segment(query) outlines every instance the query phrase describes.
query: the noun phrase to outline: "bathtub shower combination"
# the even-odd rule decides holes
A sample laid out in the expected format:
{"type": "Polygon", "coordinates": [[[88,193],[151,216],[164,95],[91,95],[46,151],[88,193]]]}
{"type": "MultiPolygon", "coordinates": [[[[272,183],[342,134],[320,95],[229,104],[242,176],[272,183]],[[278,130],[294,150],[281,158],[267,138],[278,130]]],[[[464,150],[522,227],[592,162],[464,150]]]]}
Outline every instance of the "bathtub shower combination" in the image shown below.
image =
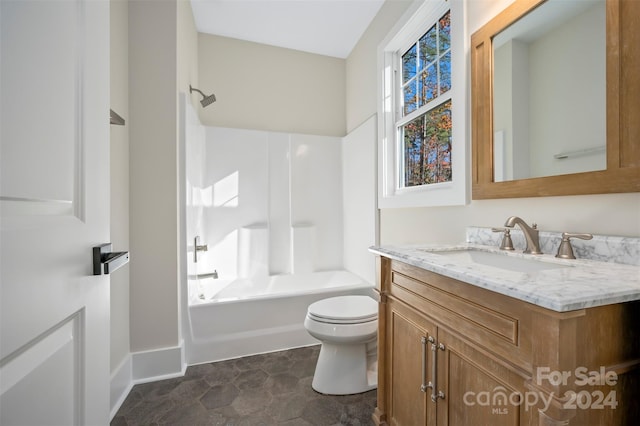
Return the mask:
{"type": "Polygon", "coordinates": [[[370,202],[343,199],[351,190],[348,185],[361,185],[361,178],[374,182],[374,175],[350,177],[343,158],[345,149],[360,150],[358,144],[369,145],[375,136],[374,119],[354,137],[341,138],[210,127],[201,126],[191,105],[183,101],[184,139],[186,166],[186,266],[188,278],[182,293],[186,361],[190,365],[320,343],[305,330],[304,323],[308,305],[325,298],[344,295],[373,295],[374,263],[366,248],[374,243],[375,206],[372,189],[370,202]],[[202,246],[195,252],[195,236],[202,246]],[[350,223],[346,216],[356,218],[350,223]]]}

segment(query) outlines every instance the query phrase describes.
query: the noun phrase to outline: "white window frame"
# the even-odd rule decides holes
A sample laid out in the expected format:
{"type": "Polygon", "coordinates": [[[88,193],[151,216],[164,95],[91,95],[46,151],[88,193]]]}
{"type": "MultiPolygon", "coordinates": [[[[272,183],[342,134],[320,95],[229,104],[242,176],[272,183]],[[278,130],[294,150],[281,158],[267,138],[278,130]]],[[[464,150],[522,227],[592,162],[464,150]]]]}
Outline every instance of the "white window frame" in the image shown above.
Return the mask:
{"type": "Polygon", "coordinates": [[[410,7],[381,43],[378,49],[378,115],[379,119],[378,164],[378,209],[395,208],[463,205],[468,203],[469,173],[467,130],[468,126],[467,111],[468,85],[467,60],[468,44],[466,30],[465,5],[463,0],[417,0],[410,7]],[[445,14],[447,10],[451,10],[451,78],[452,88],[444,95],[452,98],[452,181],[413,187],[401,187],[399,170],[402,159],[402,145],[395,125],[401,113],[401,94],[399,81],[401,78],[400,57],[445,14]]]}

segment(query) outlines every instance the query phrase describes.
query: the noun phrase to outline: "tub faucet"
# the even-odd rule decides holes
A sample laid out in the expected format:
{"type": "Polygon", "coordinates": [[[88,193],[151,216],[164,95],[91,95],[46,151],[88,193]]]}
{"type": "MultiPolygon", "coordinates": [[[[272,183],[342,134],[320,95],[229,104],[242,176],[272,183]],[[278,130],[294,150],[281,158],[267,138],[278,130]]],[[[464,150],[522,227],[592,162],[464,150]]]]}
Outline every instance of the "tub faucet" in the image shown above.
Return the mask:
{"type": "Polygon", "coordinates": [[[200,237],[196,236],[194,239],[194,263],[197,263],[198,260],[197,255],[199,251],[204,251],[205,253],[208,249],[208,247],[205,243],[205,245],[200,245],[199,242],[200,237]]]}
{"type": "Polygon", "coordinates": [[[512,229],[515,225],[519,225],[525,237],[526,243],[526,247],[523,253],[532,254],[542,254],[539,244],[539,233],[537,229],[537,225],[535,223],[530,226],[525,223],[522,219],[516,216],[512,216],[507,219],[504,226],[512,229]]]}

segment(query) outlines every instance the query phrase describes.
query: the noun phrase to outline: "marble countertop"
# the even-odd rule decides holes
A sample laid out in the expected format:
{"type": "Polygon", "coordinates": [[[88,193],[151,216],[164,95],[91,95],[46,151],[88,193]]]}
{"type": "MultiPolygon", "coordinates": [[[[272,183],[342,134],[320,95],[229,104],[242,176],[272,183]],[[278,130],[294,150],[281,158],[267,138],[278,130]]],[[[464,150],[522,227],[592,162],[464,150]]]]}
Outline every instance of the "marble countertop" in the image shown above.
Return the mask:
{"type": "Polygon", "coordinates": [[[426,244],[406,246],[376,246],[369,249],[372,253],[399,261],[483,288],[559,312],[631,301],[640,300],[640,266],[583,259],[568,260],[556,258],[551,254],[535,255],[526,255],[520,252],[510,252],[500,251],[496,247],[472,243],[463,243],[455,245],[430,245],[426,244]],[[518,272],[480,264],[455,261],[446,255],[438,254],[438,251],[457,250],[471,248],[536,261],[553,263],[564,267],[533,272],[518,272]]]}

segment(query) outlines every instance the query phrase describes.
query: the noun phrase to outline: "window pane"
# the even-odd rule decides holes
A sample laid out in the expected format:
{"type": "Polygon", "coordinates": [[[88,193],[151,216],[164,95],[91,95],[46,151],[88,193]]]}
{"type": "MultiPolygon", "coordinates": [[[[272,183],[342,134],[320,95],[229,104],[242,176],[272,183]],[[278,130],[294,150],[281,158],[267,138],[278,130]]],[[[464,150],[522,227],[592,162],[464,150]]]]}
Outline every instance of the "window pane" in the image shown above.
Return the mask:
{"type": "Polygon", "coordinates": [[[438,95],[438,85],[437,64],[431,64],[421,75],[421,87],[420,106],[424,105],[433,99],[438,95]]]}
{"type": "Polygon", "coordinates": [[[417,109],[417,95],[418,91],[416,90],[416,86],[418,82],[416,78],[406,85],[403,89],[403,98],[404,100],[403,115],[406,115],[417,109]]]}
{"type": "Polygon", "coordinates": [[[420,49],[420,69],[422,69],[428,65],[436,60],[438,55],[437,32],[435,24],[419,41],[420,49]]]}
{"type": "Polygon", "coordinates": [[[423,142],[422,141],[424,118],[425,117],[421,116],[403,126],[402,133],[404,161],[403,168],[404,173],[403,182],[405,187],[420,185],[421,177],[421,171],[420,166],[422,163],[421,158],[423,142]]]}
{"type": "Polygon", "coordinates": [[[439,41],[440,53],[444,52],[450,48],[450,33],[451,29],[450,12],[447,12],[439,21],[439,41]]]}
{"type": "Polygon", "coordinates": [[[404,187],[408,187],[452,181],[451,165],[451,132],[452,128],[451,113],[452,101],[448,101],[432,109],[421,116],[402,126],[403,157],[403,181],[404,187]]]}
{"type": "Polygon", "coordinates": [[[416,63],[417,47],[415,43],[402,57],[402,67],[403,69],[402,74],[402,78],[403,84],[405,83],[416,75],[416,63]]]}
{"type": "Polygon", "coordinates": [[[451,51],[449,51],[441,57],[439,62],[440,68],[440,94],[444,93],[451,89],[451,51]]]}

